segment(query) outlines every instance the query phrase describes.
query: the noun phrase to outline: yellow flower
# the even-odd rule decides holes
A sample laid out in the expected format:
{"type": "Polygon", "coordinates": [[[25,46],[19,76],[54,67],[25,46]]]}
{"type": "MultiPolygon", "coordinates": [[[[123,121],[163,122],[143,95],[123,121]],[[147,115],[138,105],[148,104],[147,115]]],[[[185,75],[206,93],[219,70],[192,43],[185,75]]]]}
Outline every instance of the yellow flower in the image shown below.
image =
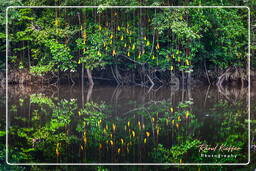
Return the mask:
{"type": "Polygon", "coordinates": [[[127,122],[128,128],[130,125],[130,121],[127,122]]]}
{"type": "Polygon", "coordinates": [[[110,37],[111,40],[113,38],[113,34],[111,34],[110,37]]]}
{"type": "Polygon", "coordinates": [[[112,39],[110,42],[110,45],[112,45],[112,39]]]}
{"type": "Polygon", "coordinates": [[[119,155],[120,152],[121,150],[119,147],[117,151],[119,155]]]}
{"type": "Polygon", "coordinates": [[[120,30],[120,26],[119,25],[117,29],[118,29],[119,32],[120,30]]]}
{"type": "Polygon", "coordinates": [[[172,66],[171,65],[170,70],[173,71],[174,67],[172,66]]]}
{"type": "Polygon", "coordinates": [[[161,48],[160,47],[159,43],[157,43],[156,48],[157,49],[161,48]]]}
{"type": "Polygon", "coordinates": [[[174,120],[172,120],[172,125],[174,125],[174,120]]]}
{"type": "Polygon", "coordinates": [[[110,139],[110,143],[113,147],[114,143],[112,140],[111,141],[110,139]]]}
{"type": "Polygon", "coordinates": [[[146,134],[147,138],[148,137],[150,136],[150,132],[147,131],[146,134]]]}
{"type": "Polygon", "coordinates": [[[106,47],[106,42],[103,43],[104,47],[106,47]]]}
{"type": "Polygon", "coordinates": [[[144,143],[146,143],[147,139],[145,137],[144,139],[144,143]]]}
{"type": "Polygon", "coordinates": [[[86,144],[87,143],[87,139],[85,134],[83,138],[84,144],[86,144]]]}
{"type": "Polygon", "coordinates": [[[101,54],[99,50],[97,53],[98,56],[101,56],[101,54]]]}
{"type": "Polygon", "coordinates": [[[141,125],[139,120],[138,123],[138,127],[142,126],[141,125]]]}
{"type": "Polygon", "coordinates": [[[178,57],[178,62],[180,62],[180,57],[178,57]]]}
{"type": "Polygon", "coordinates": [[[138,59],[142,58],[141,57],[141,52],[139,52],[138,59]]]}
{"type": "Polygon", "coordinates": [[[179,128],[179,124],[177,123],[176,122],[176,127],[179,128]]]}
{"type": "Polygon", "coordinates": [[[100,24],[99,26],[99,30],[102,30],[102,28],[100,24]]]}
{"type": "Polygon", "coordinates": [[[189,113],[187,110],[186,115],[186,119],[188,119],[189,113]]]}
{"type": "Polygon", "coordinates": [[[80,144],[80,149],[83,150],[83,146],[81,145],[80,144]]]}
{"type": "Polygon", "coordinates": [[[135,137],[135,133],[136,132],[132,131],[132,136],[135,137]]]}
{"type": "Polygon", "coordinates": [[[112,56],[116,55],[116,51],[114,49],[112,52],[112,56]]]}
{"type": "Polygon", "coordinates": [[[152,57],[153,61],[155,58],[154,54],[152,57]]]}
{"type": "Polygon", "coordinates": [[[156,134],[158,135],[160,130],[159,126],[158,128],[157,126],[156,134]]]}
{"type": "Polygon", "coordinates": [[[99,149],[102,149],[102,144],[99,144],[99,149]]]}
{"type": "Polygon", "coordinates": [[[124,47],[127,47],[127,44],[125,42],[124,47]]]}
{"type": "Polygon", "coordinates": [[[189,62],[187,58],[186,61],[186,65],[189,65],[189,62]]]}
{"type": "Polygon", "coordinates": [[[112,127],[113,131],[115,131],[116,130],[116,126],[113,122],[112,127]]]}
{"type": "Polygon", "coordinates": [[[132,46],[132,50],[134,50],[135,49],[135,45],[133,44],[132,46]]]}
{"type": "Polygon", "coordinates": [[[87,36],[86,32],[85,30],[83,33],[83,37],[85,41],[87,36]]]}
{"type": "Polygon", "coordinates": [[[100,119],[98,122],[98,125],[99,127],[102,121],[100,119]]]}
{"type": "Polygon", "coordinates": [[[145,127],[144,123],[143,125],[142,123],[142,129],[146,128],[145,127]]]}
{"type": "Polygon", "coordinates": [[[130,56],[130,52],[129,53],[128,51],[127,56],[130,56]]]}
{"type": "Polygon", "coordinates": [[[124,140],[122,138],[120,139],[122,146],[124,144],[124,140]]]}
{"type": "Polygon", "coordinates": [[[110,138],[114,137],[113,136],[111,132],[110,134],[110,138]]]}
{"type": "Polygon", "coordinates": [[[124,38],[123,34],[120,39],[121,40],[125,39],[124,38]]]}
{"type": "Polygon", "coordinates": [[[147,40],[146,46],[149,46],[150,44],[149,40],[148,42],[147,40]]]}
{"type": "Polygon", "coordinates": [[[174,54],[173,52],[172,56],[173,60],[175,58],[174,54]]]}
{"type": "Polygon", "coordinates": [[[170,110],[172,112],[175,110],[171,107],[170,110]]]}
{"type": "Polygon", "coordinates": [[[166,119],[166,125],[168,125],[168,121],[170,120],[166,119]]]}
{"type": "Polygon", "coordinates": [[[154,122],[155,118],[153,116],[152,118],[152,122],[154,122]]]}
{"type": "Polygon", "coordinates": [[[182,120],[181,119],[180,115],[179,117],[178,115],[178,121],[182,120]]]}

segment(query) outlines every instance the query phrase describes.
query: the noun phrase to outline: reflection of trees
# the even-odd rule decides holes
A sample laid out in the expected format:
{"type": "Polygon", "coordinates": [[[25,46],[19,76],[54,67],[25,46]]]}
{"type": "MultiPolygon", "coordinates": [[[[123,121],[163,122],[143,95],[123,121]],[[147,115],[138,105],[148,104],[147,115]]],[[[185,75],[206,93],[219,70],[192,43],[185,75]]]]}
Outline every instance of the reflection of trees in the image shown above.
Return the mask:
{"type": "Polygon", "coordinates": [[[233,87],[234,88],[230,87],[224,87],[220,86],[219,88],[218,86],[218,92],[230,102],[234,104],[236,101],[241,100],[248,96],[248,88],[239,88],[241,89],[237,88],[233,87]]]}
{"type": "MultiPolygon", "coordinates": [[[[171,148],[179,149],[186,148],[182,154],[176,156],[175,160],[170,162],[191,161],[188,157],[190,153],[194,153],[193,161],[200,160],[194,151],[195,143],[191,149],[187,148],[191,143],[201,141],[207,141],[210,139],[205,139],[203,134],[209,127],[215,131],[216,135],[211,137],[219,137],[209,142],[230,143],[235,143],[238,138],[241,146],[246,136],[241,129],[245,129],[245,125],[241,121],[245,118],[244,111],[238,111],[243,109],[243,103],[237,102],[235,107],[226,101],[215,96],[215,92],[209,88],[205,91],[199,90],[200,94],[191,89],[185,89],[174,94],[170,97],[166,92],[161,90],[148,92],[148,90],[142,91],[138,91],[134,88],[120,87],[116,89],[111,102],[105,101],[106,104],[94,101],[97,88],[92,97],[92,87],[87,92],[88,102],[83,103],[82,109],[78,108],[78,101],[74,99],[64,100],[49,98],[42,94],[34,94],[29,97],[30,103],[27,103],[26,99],[20,100],[20,104],[29,105],[31,112],[31,120],[24,117],[15,117],[10,129],[14,136],[17,131],[20,137],[12,136],[13,140],[20,140],[18,145],[13,141],[11,142],[12,146],[18,146],[23,149],[22,153],[35,157],[30,160],[57,161],[62,162],[77,158],[81,159],[81,162],[98,161],[108,162],[129,161],[137,155],[136,161],[154,160],[149,155],[158,144],[162,144],[163,149],[173,150],[171,148]],[[210,101],[217,105],[213,107],[208,105],[210,109],[207,110],[209,117],[204,120],[194,109],[199,107],[194,105],[208,104],[210,101]],[[41,152],[45,158],[37,158],[37,152],[41,152]],[[124,107],[124,100],[128,107],[120,112],[120,107],[124,107]],[[117,115],[110,115],[115,111],[117,115]],[[127,99],[132,99],[128,104],[127,99]],[[58,156],[55,148],[58,148],[58,156]],[[90,151],[94,155],[88,155],[90,151]],[[134,99],[135,96],[139,96],[139,98],[134,99]],[[198,104],[193,104],[194,100],[198,104]]],[[[20,107],[16,107],[16,112],[20,114],[20,107]]]]}

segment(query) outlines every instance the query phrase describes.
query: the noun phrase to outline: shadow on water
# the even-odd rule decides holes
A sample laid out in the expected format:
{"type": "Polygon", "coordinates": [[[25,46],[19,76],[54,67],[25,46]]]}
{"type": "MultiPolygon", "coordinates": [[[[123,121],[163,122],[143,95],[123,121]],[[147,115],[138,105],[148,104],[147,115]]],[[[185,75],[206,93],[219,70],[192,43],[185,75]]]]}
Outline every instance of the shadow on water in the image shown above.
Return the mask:
{"type": "MultiPolygon", "coordinates": [[[[60,86],[56,87],[42,86],[37,87],[21,86],[9,86],[9,107],[8,112],[9,144],[10,148],[9,157],[9,162],[28,163],[34,162],[39,163],[45,162],[94,163],[106,162],[139,163],[143,162],[154,163],[203,163],[207,162],[222,163],[247,163],[248,137],[247,116],[247,98],[248,88],[241,89],[233,88],[219,89],[215,87],[205,86],[181,89],[171,87],[169,88],[151,89],[136,87],[91,86],[83,89],[79,86],[60,86]]],[[[3,105],[0,110],[5,111],[3,105]]],[[[0,93],[5,95],[4,90],[0,93]]]]}

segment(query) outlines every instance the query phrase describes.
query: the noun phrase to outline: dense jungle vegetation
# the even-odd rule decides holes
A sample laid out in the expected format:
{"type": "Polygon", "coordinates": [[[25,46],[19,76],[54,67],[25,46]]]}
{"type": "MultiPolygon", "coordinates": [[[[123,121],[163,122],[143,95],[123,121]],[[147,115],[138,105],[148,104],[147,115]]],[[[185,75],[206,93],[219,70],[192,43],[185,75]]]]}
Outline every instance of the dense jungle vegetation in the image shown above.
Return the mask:
{"type": "MultiPolygon", "coordinates": [[[[5,22],[6,6],[46,6],[100,5],[100,8],[74,9],[61,9],[8,8],[9,25],[8,42],[9,47],[8,54],[9,83],[16,84],[79,84],[84,81],[91,85],[99,83],[123,85],[137,85],[145,87],[179,84],[185,85],[191,83],[203,82],[207,84],[216,84],[221,87],[225,84],[232,83],[239,84],[244,88],[248,83],[247,67],[251,69],[251,82],[255,81],[256,19],[255,14],[256,0],[209,0],[205,1],[197,0],[154,0],[132,0],[128,1],[112,0],[83,1],[79,0],[0,0],[0,83],[4,88],[5,78],[5,62],[6,45],[5,22]],[[251,21],[251,67],[247,64],[248,50],[248,8],[242,8],[174,9],[144,8],[137,8],[113,9],[101,7],[105,5],[146,6],[246,6],[250,7],[251,21]]],[[[186,141],[188,127],[197,130],[203,123],[207,126],[214,122],[219,124],[214,125],[222,142],[229,142],[241,146],[246,142],[239,138],[247,139],[247,134],[239,133],[237,126],[247,128],[248,120],[244,121],[247,112],[240,109],[240,100],[233,106],[221,101],[211,108],[214,119],[208,124],[197,120],[197,113],[193,113],[191,109],[192,104],[190,100],[185,103],[173,104],[167,103],[151,104],[152,111],[147,111],[143,108],[134,113],[138,118],[134,119],[133,115],[117,120],[105,118],[111,110],[107,106],[91,102],[83,103],[81,110],[77,99],[61,100],[35,93],[26,97],[11,97],[18,102],[10,106],[10,112],[14,113],[15,120],[23,126],[33,121],[33,128],[24,128],[14,127],[11,131],[12,135],[18,135],[20,142],[19,151],[14,148],[9,151],[11,156],[16,162],[33,160],[36,155],[35,149],[39,147],[43,155],[51,157],[44,159],[51,162],[52,158],[70,154],[59,142],[63,144],[75,142],[80,145],[78,150],[82,151],[86,142],[96,149],[110,147],[114,155],[122,154],[119,149],[122,143],[140,143],[147,147],[153,140],[153,132],[148,133],[141,125],[140,118],[148,116],[146,121],[155,123],[161,136],[166,136],[169,129],[175,129],[177,134],[176,139],[184,143],[168,149],[160,144],[154,148],[151,158],[158,162],[184,162],[178,159],[200,143],[191,135],[191,141],[186,141]],[[36,110],[30,111],[32,118],[28,119],[19,115],[25,105],[38,106],[36,110]],[[72,136],[68,133],[63,135],[60,130],[75,132],[76,136],[72,136]],[[113,147],[110,140],[113,136],[118,140],[113,147]],[[129,132],[122,127],[129,125],[131,129],[129,132]],[[83,137],[93,137],[95,142],[88,140],[83,137]],[[25,142],[34,143],[33,147],[27,146],[25,142]],[[88,118],[87,111],[93,112],[88,118]],[[166,112],[175,114],[170,117],[166,112]],[[108,146],[103,145],[107,140],[108,146]],[[48,106],[51,110],[45,111],[48,106]],[[182,156],[178,150],[183,151],[182,156]],[[73,125],[72,130],[68,125],[73,125]],[[41,122],[42,117],[45,123],[41,122]],[[106,137],[100,135],[104,133],[106,137]],[[23,155],[28,153],[33,155],[23,155]],[[105,131],[106,127],[110,129],[105,131]]],[[[132,167],[119,166],[115,167],[99,166],[84,167],[66,166],[11,166],[3,164],[0,170],[80,170],[84,169],[93,170],[110,170],[171,169],[167,167],[136,166],[132,167]]],[[[251,163],[247,166],[175,166],[175,169],[188,170],[208,170],[212,169],[227,170],[235,169],[240,170],[255,170],[255,149],[251,149],[251,163]]],[[[5,117],[1,117],[0,130],[0,162],[5,163],[5,117]]],[[[251,104],[251,136],[255,146],[255,103],[255,99],[251,104]]],[[[5,104],[5,99],[1,96],[0,104],[5,104]]],[[[192,150],[191,159],[197,159],[192,150]]],[[[149,123],[146,128],[152,128],[149,123]]]]}
{"type": "MultiPolygon", "coordinates": [[[[102,8],[72,9],[48,9],[12,8],[8,9],[9,25],[9,41],[8,60],[10,73],[8,82],[15,83],[34,82],[47,83],[54,83],[63,82],[68,80],[73,83],[77,82],[82,78],[87,79],[91,85],[97,80],[119,84],[132,84],[144,86],[159,85],[167,85],[181,81],[183,83],[191,80],[191,77],[197,80],[199,79],[210,84],[215,83],[221,85],[226,81],[239,81],[243,85],[247,80],[246,74],[248,51],[248,8],[233,9],[229,8],[218,8],[196,9],[192,8],[166,9],[150,8],[112,9],[102,8]]],[[[148,5],[152,6],[161,5],[201,5],[201,1],[186,1],[182,3],[174,1],[131,1],[121,5],[148,5]]],[[[71,1],[23,1],[3,1],[1,6],[16,5],[72,5],[71,1]]],[[[4,27],[5,15],[4,10],[1,15],[2,25],[1,40],[1,56],[5,55],[5,39],[4,27]]],[[[76,5],[117,5],[122,3],[116,1],[98,1],[94,3],[76,3],[76,5]]],[[[1,68],[5,68],[5,61],[2,57],[0,62],[1,68]]],[[[209,1],[206,5],[219,5],[209,1]]],[[[228,1],[222,5],[231,5],[228,1]]]]}

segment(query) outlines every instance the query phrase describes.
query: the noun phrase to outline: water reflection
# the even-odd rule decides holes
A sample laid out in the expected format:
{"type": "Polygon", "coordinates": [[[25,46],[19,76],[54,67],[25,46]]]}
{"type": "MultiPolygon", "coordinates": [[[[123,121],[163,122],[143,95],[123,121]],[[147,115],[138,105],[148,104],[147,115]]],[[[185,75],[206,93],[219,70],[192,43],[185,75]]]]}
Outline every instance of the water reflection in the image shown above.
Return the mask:
{"type": "Polygon", "coordinates": [[[87,88],[62,86],[56,87],[23,87],[9,86],[9,141],[10,149],[9,162],[34,162],[38,163],[47,162],[90,163],[111,162],[125,162],[136,163],[146,162],[151,163],[155,162],[182,163],[214,163],[236,163],[247,162],[248,131],[246,122],[247,116],[247,89],[233,89],[219,90],[213,87],[198,87],[183,89],[163,88],[150,90],[138,87],[106,87],[96,86],[87,88]],[[211,146],[222,146],[241,148],[237,151],[210,150],[199,152],[199,147],[202,143],[211,146]],[[221,157],[214,157],[214,155],[224,155],[221,157]],[[17,158],[17,154],[22,157],[17,158]]]}

